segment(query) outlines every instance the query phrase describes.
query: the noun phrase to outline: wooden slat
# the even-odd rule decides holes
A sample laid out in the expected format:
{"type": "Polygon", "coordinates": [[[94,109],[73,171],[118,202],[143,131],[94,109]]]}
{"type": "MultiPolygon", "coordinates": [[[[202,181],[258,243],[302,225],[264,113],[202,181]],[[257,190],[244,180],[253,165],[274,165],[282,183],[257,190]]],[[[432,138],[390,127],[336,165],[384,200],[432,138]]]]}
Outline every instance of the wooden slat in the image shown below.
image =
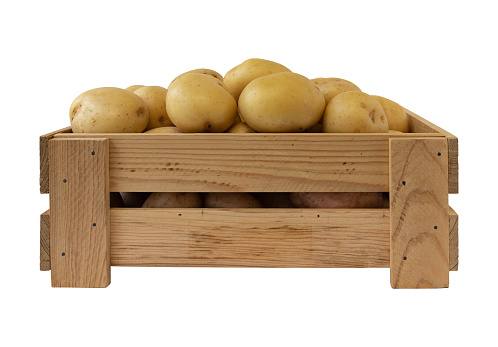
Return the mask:
{"type": "Polygon", "coordinates": [[[459,190],[458,179],[458,138],[445,130],[437,126],[425,119],[408,110],[405,109],[409,121],[410,131],[414,133],[439,133],[444,135],[448,141],[448,174],[449,194],[457,194],[459,190]]]}
{"type": "Polygon", "coordinates": [[[360,209],[354,210],[312,209],[126,209],[111,209],[111,264],[121,266],[199,266],[222,267],[389,267],[389,209],[360,209]]]}
{"type": "Polygon", "coordinates": [[[50,270],[50,217],[49,210],[48,210],[41,214],[40,219],[40,271],[46,271],[50,270]]]}
{"type": "Polygon", "coordinates": [[[449,211],[449,235],[450,247],[449,256],[450,270],[454,271],[458,271],[459,255],[458,232],[458,215],[450,206],[449,211]]]}
{"type": "Polygon", "coordinates": [[[356,191],[375,192],[388,190],[388,141],[391,135],[387,134],[376,135],[370,134],[335,136],[339,134],[156,134],[165,136],[150,136],[153,134],[104,134],[110,141],[110,189],[115,192],[156,191],[187,192],[233,192],[237,191],[258,192],[285,192],[356,191]]]}
{"type": "Polygon", "coordinates": [[[71,127],[67,127],[62,129],[40,136],[39,142],[40,158],[40,193],[44,194],[49,192],[49,164],[48,145],[49,141],[57,134],[64,133],[71,133],[71,127]]]}
{"type": "Polygon", "coordinates": [[[447,141],[443,139],[390,139],[390,185],[391,227],[391,247],[390,258],[391,284],[393,288],[434,288],[449,287],[449,221],[447,177],[448,173],[447,158],[447,141]]]}
{"type": "Polygon", "coordinates": [[[107,287],[110,282],[110,243],[109,170],[108,161],[109,141],[105,139],[54,139],[49,141],[50,163],[50,244],[52,287],[107,287]]]}

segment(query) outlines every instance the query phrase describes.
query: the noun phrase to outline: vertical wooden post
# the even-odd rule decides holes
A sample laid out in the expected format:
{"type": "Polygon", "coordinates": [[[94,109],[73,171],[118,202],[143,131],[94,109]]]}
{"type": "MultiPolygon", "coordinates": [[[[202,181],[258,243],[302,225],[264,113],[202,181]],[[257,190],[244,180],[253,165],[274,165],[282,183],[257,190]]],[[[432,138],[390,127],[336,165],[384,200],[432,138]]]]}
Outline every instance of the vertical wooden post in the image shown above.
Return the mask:
{"type": "Polygon", "coordinates": [[[109,139],[53,139],[49,141],[50,201],[50,252],[52,287],[107,287],[110,283],[110,214],[109,191],[109,139]]]}
{"type": "Polygon", "coordinates": [[[436,288],[449,287],[449,218],[448,195],[448,146],[446,138],[406,139],[399,139],[391,138],[390,143],[390,190],[391,228],[390,264],[391,284],[392,288],[436,288]]]}

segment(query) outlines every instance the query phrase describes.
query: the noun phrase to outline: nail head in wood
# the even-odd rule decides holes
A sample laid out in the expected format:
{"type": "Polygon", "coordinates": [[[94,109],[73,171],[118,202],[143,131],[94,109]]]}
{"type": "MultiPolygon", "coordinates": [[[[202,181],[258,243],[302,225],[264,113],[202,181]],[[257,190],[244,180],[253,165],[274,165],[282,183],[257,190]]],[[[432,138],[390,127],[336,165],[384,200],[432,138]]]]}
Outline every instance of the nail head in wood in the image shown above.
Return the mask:
{"type": "Polygon", "coordinates": [[[92,156],[96,154],[95,153],[93,150],[91,153],[92,156]]]}
{"type": "Polygon", "coordinates": [[[63,179],[63,183],[66,183],[67,181],[67,179],[63,179]]]}
{"type": "Polygon", "coordinates": [[[63,251],[62,256],[65,256],[65,253],[63,251]]]}

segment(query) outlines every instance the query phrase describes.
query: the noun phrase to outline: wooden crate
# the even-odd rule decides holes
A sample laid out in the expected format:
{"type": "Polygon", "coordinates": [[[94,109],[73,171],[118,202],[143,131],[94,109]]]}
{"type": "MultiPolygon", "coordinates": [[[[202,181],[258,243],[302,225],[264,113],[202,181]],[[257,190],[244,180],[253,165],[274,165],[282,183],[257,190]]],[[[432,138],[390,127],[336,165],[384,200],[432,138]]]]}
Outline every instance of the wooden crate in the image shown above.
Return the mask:
{"type": "Polygon", "coordinates": [[[300,267],[390,267],[392,288],[440,288],[449,286],[449,271],[458,269],[458,216],[448,205],[448,193],[458,193],[458,143],[456,137],[407,110],[411,132],[404,134],[226,134],[74,134],[67,128],[40,137],[40,192],[50,194],[50,210],[41,215],[40,270],[51,270],[52,287],[105,287],[110,285],[110,266],[300,267]],[[109,208],[109,192],[390,192],[390,208],[370,209],[150,209],[109,208]]]}

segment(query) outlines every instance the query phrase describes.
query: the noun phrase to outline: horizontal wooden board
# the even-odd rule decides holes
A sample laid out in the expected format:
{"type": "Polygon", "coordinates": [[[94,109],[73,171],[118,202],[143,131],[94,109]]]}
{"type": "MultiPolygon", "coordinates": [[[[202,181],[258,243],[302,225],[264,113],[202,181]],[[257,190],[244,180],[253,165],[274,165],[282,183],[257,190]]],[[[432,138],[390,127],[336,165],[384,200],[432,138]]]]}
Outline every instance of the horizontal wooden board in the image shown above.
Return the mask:
{"type": "MultiPolygon", "coordinates": [[[[389,134],[199,134],[99,134],[110,139],[110,189],[114,192],[149,192],[153,191],[188,192],[317,192],[319,191],[376,192],[388,191],[389,187],[388,180],[389,138],[400,136],[389,134]]],[[[70,138],[85,137],[85,134],[61,134],[56,138],[70,138]]],[[[431,137],[444,136],[439,134],[432,134],[431,137]]]]}
{"type": "Polygon", "coordinates": [[[275,209],[111,209],[111,264],[119,266],[178,266],[241,267],[389,267],[389,210],[383,209],[346,210],[275,209]]]}
{"type": "Polygon", "coordinates": [[[458,239],[459,241],[458,232],[458,215],[450,206],[449,211],[449,222],[450,226],[449,229],[449,233],[450,251],[449,258],[450,270],[454,271],[458,271],[459,257],[459,244],[458,239]]]}
{"type": "Polygon", "coordinates": [[[50,214],[49,210],[48,210],[41,214],[40,219],[40,271],[47,271],[51,269],[50,262],[50,214]]]}
{"type": "Polygon", "coordinates": [[[408,117],[410,129],[411,133],[435,133],[442,134],[448,139],[448,190],[450,194],[457,194],[459,190],[458,179],[458,138],[447,131],[439,127],[420,116],[410,111],[405,109],[408,117]]]}

